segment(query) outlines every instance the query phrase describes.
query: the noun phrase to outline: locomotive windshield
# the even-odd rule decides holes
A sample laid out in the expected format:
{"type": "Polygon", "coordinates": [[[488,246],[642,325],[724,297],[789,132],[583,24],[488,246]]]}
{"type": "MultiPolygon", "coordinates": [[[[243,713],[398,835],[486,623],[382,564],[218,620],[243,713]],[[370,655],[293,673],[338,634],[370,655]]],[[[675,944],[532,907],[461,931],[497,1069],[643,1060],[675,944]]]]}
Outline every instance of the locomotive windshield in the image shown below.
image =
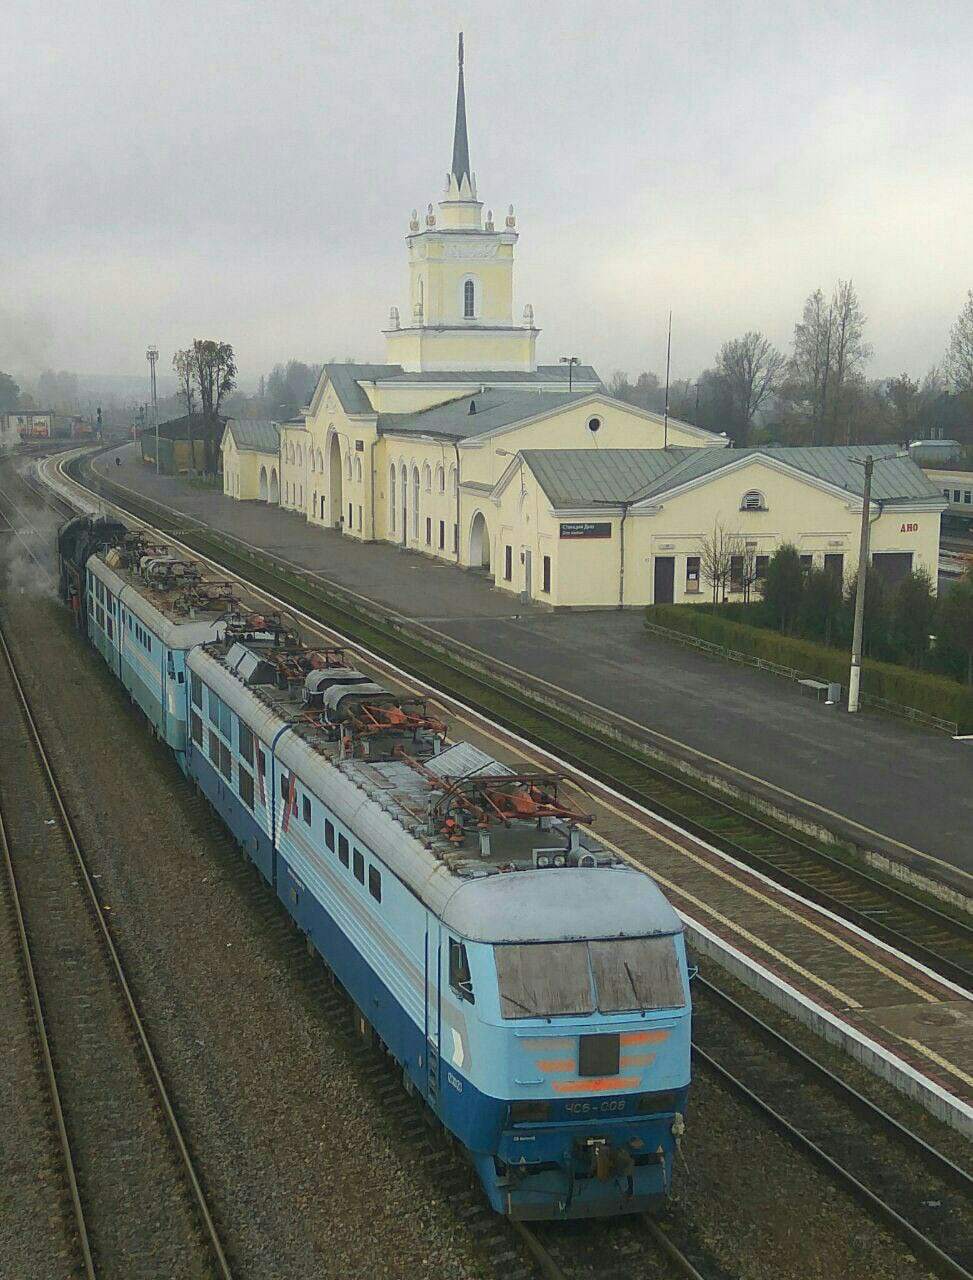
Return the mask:
{"type": "Polygon", "coordinates": [[[635,939],[619,939],[584,942],[501,945],[494,946],[502,1016],[509,1019],[592,1013],[596,1008],[603,1013],[640,1011],[682,1007],[686,1000],[673,936],[635,939]]]}

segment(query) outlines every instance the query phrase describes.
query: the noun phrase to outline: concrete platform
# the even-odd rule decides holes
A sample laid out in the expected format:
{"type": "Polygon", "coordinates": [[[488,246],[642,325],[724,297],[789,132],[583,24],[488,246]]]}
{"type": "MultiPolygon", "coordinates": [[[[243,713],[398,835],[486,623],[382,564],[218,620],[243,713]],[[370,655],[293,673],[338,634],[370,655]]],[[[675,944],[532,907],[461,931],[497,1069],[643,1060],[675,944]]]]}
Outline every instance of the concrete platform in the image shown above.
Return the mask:
{"type": "Polygon", "coordinates": [[[588,702],[676,756],[720,774],[787,810],[803,813],[859,843],[973,896],[973,756],[968,745],[871,713],[855,717],[801,697],[797,687],[760,671],[733,666],[646,635],[640,611],[555,613],[495,590],[487,578],[386,544],[361,544],[307,524],[301,516],[259,503],[241,503],[170,477],[158,477],[141,462],[133,445],[103,455],[95,465],[110,478],[312,571],[441,635],[512,667],[530,682],[545,682],[572,698],[588,702]]]}
{"type": "MultiPolygon", "coordinates": [[[[679,829],[641,806],[568,768],[562,771],[579,782],[576,803],[594,814],[597,839],[652,875],[685,920],[689,941],[698,955],[717,962],[899,1088],[946,1123],[973,1136],[973,1078],[968,1071],[973,1040],[973,1005],[967,992],[929,972],[923,966],[741,864],[703,840],[679,829]]],[[[551,758],[449,697],[436,694],[437,703],[445,709],[452,737],[462,737],[514,766],[551,767],[551,758]]],[[[400,677],[384,660],[360,657],[357,664],[393,689],[426,692],[420,680],[400,677]]],[[[473,576],[440,571],[431,576],[460,577],[470,593],[483,588],[473,576]]],[[[255,517],[284,524],[281,513],[257,512],[255,517]]],[[[310,539],[330,548],[337,539],[313,533],[310,539]]],[[[327,629],[307,621],[306,631],[328,638],[327,629]]],[[[364,556],[386,549],[359,547],[350,550],[364,556]]],[[[487,627],[497,620],[484,611],[480,616],[487,627]]],[[[252,520],[254,514],[245,508],[240,515],[252,520]]],[[[225,518],[241,518],[232,509],[225,518]]]]}

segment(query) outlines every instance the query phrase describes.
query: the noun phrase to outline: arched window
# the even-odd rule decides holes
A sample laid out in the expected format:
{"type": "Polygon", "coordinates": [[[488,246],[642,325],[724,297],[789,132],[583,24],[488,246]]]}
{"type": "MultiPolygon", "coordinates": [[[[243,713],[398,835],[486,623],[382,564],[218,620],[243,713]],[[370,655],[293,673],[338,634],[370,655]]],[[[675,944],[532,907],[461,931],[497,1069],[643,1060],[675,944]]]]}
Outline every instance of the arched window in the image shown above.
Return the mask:
{"type": "Polygon", "coordinates": [[[443,465],[441,464],[437,466],[436,473],[436,483],[437,491],[441,494],[445,492],[445,473],[443,465]]]}
{"type": "Polygon", "coordinates": [[[389,477],[389,529],[392,534],[396,529],[396,485],[397,469],[394,463],[390,466],[389,477]]]}
{"type": "Polygon", "coordinates": [[[475,287],[473,279],[467,279],[464,283],[464,318],[475,318],[475,287]]]}
{"type": "Polygon", "coordinates": [[[288,442],[287,451],[287,460],[289,464],[294,464],[294,450],[292,442],[288,442]]]}
{"type": "Polygon", "coordinates": [[[419,514],[420,492],[420,475],[418,466],[414,465],[412,475],[412,535],[414,539],[418,539],[420,518],[419,514]]]}
{"type": "Polygon", "coordinates": [[[316,473],[316,463],[315,454],[313,448],[309,448],[308,454],[311,473],[316,473]]]}
{"type": "Polygon", "coordinates": [[[423,487],[426,493],[430,493],[432,488],[431,475],[431,470],[430,466],[427,462],[423,467],[423,487]]]}
{"type": "Polygon", "coordinates": [[[760,491],[754,490],[745,492],[741,500],[740,509],[743,511],[763,511],[767,510],[766,502],[764,496],[760,491]]]}
{"type": "Polygon", "coordinates": [[[363,478],[363,471],[362,460],[360,456],[356,456],[354,465],[356,482],[361,483],[363,478]]]}
{"type": "Polygon", "coordinates": [[[455,465],[451,465],[449,472],[449,490],[452,495],[455,496],[457,491],[457,473],[455,465]]]}
{"type": "Polygon", "coordinates": [[[352,480],[352,460],[351,453],[347,452],[345,456],[345,474],[347,479],[352,480]]]}
{"type": "Polygon", "coordinates": [[[298,467],[303,467],[303,451],[301,446],[299,443],[296,447],[296,463],[298,467]]]}
{"type": "Polygon", "coordinates": [[[317,471],[323,474],[324,466],[322,453],[319,447],[316,452],[317,464],[317,471]]]}

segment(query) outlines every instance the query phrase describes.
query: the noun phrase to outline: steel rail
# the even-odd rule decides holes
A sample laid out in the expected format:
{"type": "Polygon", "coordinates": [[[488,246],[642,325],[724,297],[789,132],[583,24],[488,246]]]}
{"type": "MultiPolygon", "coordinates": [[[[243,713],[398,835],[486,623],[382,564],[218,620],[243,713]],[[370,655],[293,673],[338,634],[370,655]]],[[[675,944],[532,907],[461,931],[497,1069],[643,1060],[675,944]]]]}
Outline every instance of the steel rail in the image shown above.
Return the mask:
{"type": "Polygon", "coordinates": [[[81,882],[109,957],[134,1029],[185,1174],[220,1276],[224,1280],[232,1280],[232,1272],[163,1078],[119,953],[115,945],[53,769],[34,717],[22,682],[3,630],[0,625],[0,653],[10,674],[29,735],[80,873],[81,882]]]}
{"type": "Polygon", "coordinates": [[[86,1280],[96,1280],[96,1276],[84,1212],[79,1192],[74,1158],[65,1122],[57,1076],[53,1061],[48,1032],[14,867],[2,812],[0,812],[0,841],[7,878],[11,904],[15,918],[21,954],[35,1027],[49,1093],[75,1220],[86,1280]]]}
{"type": "MultiPolygon", "coordinates": [[[[621,761],[670,789],[706,806],[718,818],[727,815],[781,846],[782,854],[793,853],[813,864],[819,864],[884,901],[897,906],[968,945],[973,944],[973,926],[809,844],[745,810],[649,763],[647,759],[563,716],[535,700],[414,641],[397,630],[391,635],[394,644],[523,710],[533,717],[595,749],[598,755],[583,756],[558,743],[546,742],[527,730],[538,745],[613,788],[680,830],[703,840],[778,883],[907,954],[959,986],[973,987],[973,970],[910,935],[879,920],[775,862],[772,857],[753,851],[653,795],[650,789],[623,780],[610,770],[610,759],[621,761]]],[[[279,596],[283,588],[300,596],[316,610],[325,609],[356,626],[382,634],[382,624],[354,606],[317,594],[308,587],[275,580],[272,587],[279,596]]],[[[197,523],[197,530],[156,530],[164,536],[185,538],[188,533],[209,545],[198,550],[212,558],[229,557],[248,574],[268,573],[253,561],[245,549],[236,550],[208,533],[206,526],[197,523]]],[[[140,510],[156,521],[160,517],[151,509],[159,503],[130,501],[115,504],[138,519],[140,510]]],[[[503,727],[521,733],[524,726],[492,707],[488,714],[503,727]]],[[[423,675],[423,679],[449,693],[436,676],[423,675]]],[[[307,576],[284,562],[281,567],[295,577],[307,576]]],[[[82,488],[101,497],[105,496],[71,476],[82,488]]]]}
{"type": "Polygon", "coordinates": [[[694,1044],[693,1049],[694,1056],[762,1116],[794,1145],[820,1164],[875,1215],[891,1226],[907,1239],[911,1247],[925,1258],[943,1275],[953,1280],[973,1280],[973,1274],[957,1262],[847,1169],[793,1125],[778,1111],[734,1075],[717,1060],[694,1044]]]}
{"type": "MultiPolygon", "coordinates": [[[[686,1280],[707,1280],[649,1214],[641,1214],[636,1219],[655,1243],[659,1250],[686,1280]]],[[[522,1221],[510,1218],[510,1224],[537,1266],[544,1280],[568,1280],[568,1276],[536,1234],[522,1221]]]]}
{"type": "MultiPolygon", "coordinates": [[[[792,1124],[774,1108],[751,1090],[698,1045],[694,1045],[694,1053],[726,1083],[743,1097],[794,1143],[827,1168],[833,1176],[846,1185],[874,1213],[902,1233],[915,1248],[946,1274],[959,1280],[971,1280],[971,1274],[942,1250],[917,1228],[792,1124]]],[[[701,978],[702,983],[711,993],[773,1040],[778,1050],[798,1060],[832,1088],[840,1091],[845,1098],[895,1135],[897,1139],[906,1142],[941,1176],[964,1189],[969,1189],[973,1181],[966,1172],[844,1081],[711,983],[701,978]]],[[[549,1265],[555,1265],[534,1235],[520,1223],[514,1222],[519,1235],[530,1237],[531,1244],[525,1237],[524,1242],[543,1269],[538,1249],[547,1257],[549,1265]]],[[[454,670],[465,678],[487,687],[494,688],[476,674],[441,659],[439,655],[432,655],[433,659],[454,670]]],[[[558,723],[556,719],[531,703],[522,702],[534,713],[558,723]]],[[[581,734],[598,743],[600,748],[608,747],[620,755],[628,755],[581,730],[581,734]]],[[[944,921],[963,930],[967,927],[951,917],[943,916],[944,921]]],[[[429,660],[430,655],[405,640],[405,645],[429,660]]],[[[902,894],[911,906],[923,908],[927,905],[902,894]]],[[[502,690],[497,690],[515,702],[522,701],[502,690]]],[[[545,1270],[545,1275],[560,1277],[560,1272],[545,1270]]],[[[688,1269],[684,1274],[698,1276],[698,1271],[688,1269]]],[[[642,760],[630,756],[641,767],[646,767],[642,760]]],[[[671,1246],[671,1241],[660,1231],[661,1237],[671,1246]]],[[[314,602],[315,597],[308,591],[306,595],[314,602]]],[[[367,625],[374,627],[375,623],[365,620],[367,625]]],[[[613,779],[613,785],[619,787],[618,781],[613,779]]],[[[592,772],[590,762],[585,767],[592,772]]],[[[681,819],[681,825],[687,825],[685,819],[681,819]]],[[[866,876],[871,885],[877,884],[866,876]]],[[[936,916],[942,915],[930,908],[936,916]]]]}

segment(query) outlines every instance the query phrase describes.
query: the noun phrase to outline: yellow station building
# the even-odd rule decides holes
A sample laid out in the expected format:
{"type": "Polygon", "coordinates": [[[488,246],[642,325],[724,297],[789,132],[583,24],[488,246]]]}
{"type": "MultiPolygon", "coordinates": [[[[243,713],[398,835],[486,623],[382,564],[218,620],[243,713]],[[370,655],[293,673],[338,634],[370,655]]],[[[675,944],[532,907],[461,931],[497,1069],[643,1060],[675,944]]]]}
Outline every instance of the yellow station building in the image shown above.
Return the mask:
{"type": "MultiPolygon", "coordinates": [[[[731,599],[752,566],[758,576],[780,542],[792,542],[809,562],[849,577],[856,569],[864,449],[729,449],[727,437],[638,409],[608,396],[594,368],[578,363],[536,364],[537,327],[530,303],[514,323],[513,266],[519,231],[512,205],[501,219],[483,211],[469,157],[461,36],[453,156],[444,196],[421,217],[413,210],[408,228],[409,298],[404,314],[393,305],[385,331],[385,364],[326,364],[303,417],[279,425],[279,458],[247,461],[238,430],[228,425],[223,445],[227,495],[275,502],[347,537],[391,542],[490,575],[497,588],[558,607],[598,607],[692,600],[708,590],[700,566],[702,544],[719,525],[739,543],[746,572],[735,565],[727,586],[731,599]]],[[[924,567],[936,582],[942,494],[909,459],[893,459],[876,464],[872,540],[876,563],[892,576],[924,567]]]]}

